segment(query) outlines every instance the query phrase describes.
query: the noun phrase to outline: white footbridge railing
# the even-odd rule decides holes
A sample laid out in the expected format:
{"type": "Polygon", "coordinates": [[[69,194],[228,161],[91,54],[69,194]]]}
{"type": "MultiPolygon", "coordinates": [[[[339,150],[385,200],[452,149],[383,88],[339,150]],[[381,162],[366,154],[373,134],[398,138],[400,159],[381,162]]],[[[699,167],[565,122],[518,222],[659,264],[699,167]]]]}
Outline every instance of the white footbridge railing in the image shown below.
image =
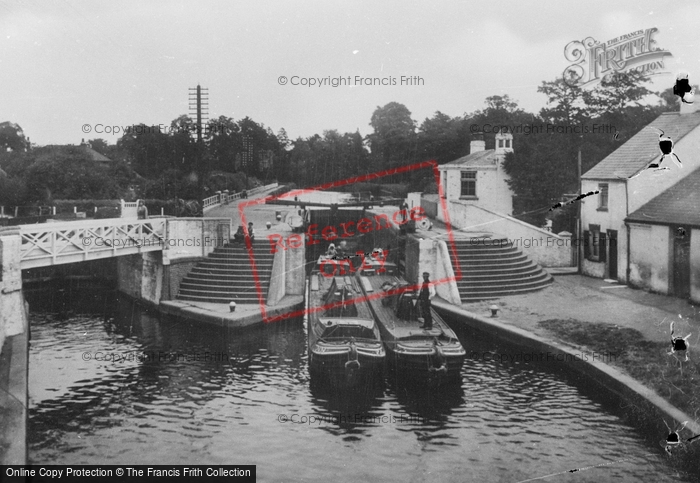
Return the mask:
{"type": "Polygon", "coordinates": [[[118,218],[107,219],[63,222],[28,225],[19,225],[19,231],[21,236],[20,257],[21,269],[91,260],[164,249],[166,218],[152,218],[144,220],[129,220],[118,218]]]}
{"type": "MultiPolygon", "coordinates": [[[[230,202],[242,198],[244,191],[237,193],[229,194],[228,190],[221,192],[219,191],[214,195],[203,200],[203,211],[205,212],[213,208],[230,202]]],[[[247,190],[245,192],[248,197],[253,196],[264,191],[278,187],[279,183],[274,183],[247,190]]]]}

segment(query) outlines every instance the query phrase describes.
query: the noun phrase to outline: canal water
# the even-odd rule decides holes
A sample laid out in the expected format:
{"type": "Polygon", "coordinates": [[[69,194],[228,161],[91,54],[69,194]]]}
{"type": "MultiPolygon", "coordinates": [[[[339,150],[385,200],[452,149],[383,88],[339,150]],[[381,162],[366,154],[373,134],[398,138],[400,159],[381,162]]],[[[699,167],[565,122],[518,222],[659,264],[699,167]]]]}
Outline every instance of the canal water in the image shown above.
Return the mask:
{"type": "MultiPolygon", "coordinates": [[[[488,360],[482,357],[464,361],[462,385],[442,390],[427,390],[390,378],[378,388],[345,396],[309,383],[304,320],[283,322],[240,333],[156,316],[110,291],[80,289],[66,302],[66,294],[52,289],[27,294],[31,307],[29,458],[35,464],[257,464],[258,481],[265,482],[516,482],[556,474],[540,481],[691,482],[676,472],[661,448],[622,420],[620,403],[609,403],[599,391],[574,386],[571,378],[544,364],[488,360]]],[[[470,332],[458,331],[467,351],[504,353],[516,351],[470,332]]]]}

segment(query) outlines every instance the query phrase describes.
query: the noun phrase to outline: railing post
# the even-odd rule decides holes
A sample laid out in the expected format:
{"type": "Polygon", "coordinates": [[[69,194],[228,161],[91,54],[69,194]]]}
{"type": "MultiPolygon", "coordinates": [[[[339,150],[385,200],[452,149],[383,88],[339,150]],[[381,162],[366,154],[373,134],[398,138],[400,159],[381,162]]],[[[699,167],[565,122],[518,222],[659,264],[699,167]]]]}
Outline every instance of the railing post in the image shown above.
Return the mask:
{"type": "Polygon", "coordinates": [[[162,205],[161,210],[161,216],[164,216],[164,208],[162,205]]]}
{"type": "Polygon", "coordinates": [[[122,199],[120,199],[120,218],[122,218],[124,217],[125,209],[125,201],[122,199]]]}
{"type": "Polygon", "coordinates": [[[0,216],[3,216],[4,218],[5,212],[5,208],[4,206],[0,206],[0,216]]]}
{"type": "Polygon", "coordinates": [[[77,214],[77,208],[75,205],[74,208],[73,213],[76,214],[77,214]]]}
{"type": "Polygon", "coordinates": [[[16,219],[18,216],[18,208],[20,207],[16,206],[15,205],[14,216],[16,219]]]}
{"type": "Polygon", "coordinates": [[[221,198],[222,192],[220,191],[216,191],[215,194],[217,197],[217,204],[221,204],[222,202],[222,196],[221,198]]]}
{"type": "Polygon", "coordinates": [[[51,235],[51,248],[52,262],[55,266],[56,262],[57,255],[56,246],[56,232],[52,230],[51,235]]]}
{"type": "Polygon", "coordinates": [[[227,204],[229,203],[229,191],[228,189],[223,191],[224,197],[224,203],[227,204]]]}
{"type": "Polygon", "coordinates": [[[52,209],[52,215],[55,216],[56,214],[56,206],[53,206],[52,209]]]}

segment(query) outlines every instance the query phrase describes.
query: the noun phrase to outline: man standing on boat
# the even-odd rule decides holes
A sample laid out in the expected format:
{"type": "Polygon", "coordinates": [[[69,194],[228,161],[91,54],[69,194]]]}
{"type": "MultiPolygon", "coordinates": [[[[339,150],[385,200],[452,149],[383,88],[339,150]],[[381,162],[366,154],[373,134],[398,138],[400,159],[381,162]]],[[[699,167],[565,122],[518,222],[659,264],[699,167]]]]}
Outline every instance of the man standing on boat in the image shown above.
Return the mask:
{"type": "Polygon", "coordinates": [[[435,289],[429,279],[429,272],[423,272],[423,283],[419,295],[419,299],[424,322],[422,326],[419,327],[422,329],[431,330],[432,328],[431,300],[436,294],[435,289]]]}

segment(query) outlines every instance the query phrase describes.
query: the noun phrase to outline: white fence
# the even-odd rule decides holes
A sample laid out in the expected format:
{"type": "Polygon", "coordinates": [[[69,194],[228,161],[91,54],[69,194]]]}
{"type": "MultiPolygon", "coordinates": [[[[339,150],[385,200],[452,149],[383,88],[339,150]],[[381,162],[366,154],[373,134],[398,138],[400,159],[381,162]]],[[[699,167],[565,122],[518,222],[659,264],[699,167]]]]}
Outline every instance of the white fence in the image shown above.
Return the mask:
{"type": "Polygon", "coordinates": [[[62,222],[19,226],[21,238],[20,255],[20,265],[22,269],[59,264],[76,262],[151,251],[162,250],[165,233],[165,218],[153,218],[146,220],[109,219],[62,222]]]}
{"type": "Polygon", "coordinates": [[[237,193],[229,194],[228,189],[222,192],[218,192],[214,195],[203,200],[203,213],[213,208],[230,202],[234,200],[241,199],[244,192],[248,197],[254,195],[255,195],[261,192],[278,187],[279,183],[273,183],[237,193]]]}

